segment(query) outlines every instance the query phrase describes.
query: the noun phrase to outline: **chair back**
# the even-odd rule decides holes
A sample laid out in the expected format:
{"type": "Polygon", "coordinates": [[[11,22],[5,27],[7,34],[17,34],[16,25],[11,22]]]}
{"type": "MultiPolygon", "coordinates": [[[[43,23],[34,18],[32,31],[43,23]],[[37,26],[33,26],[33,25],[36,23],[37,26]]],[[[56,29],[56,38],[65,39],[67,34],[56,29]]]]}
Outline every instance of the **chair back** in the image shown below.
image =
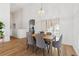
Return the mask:
{"type": "Polygon", "coordinates": [[[31,32],[27,32],[27,38],[28,44],[33,45],[35,44],[35,40],[33,39],[32,34],[31,32]]]}
{"type": "Polygon", "coordinates": [[[44,32],[45,31],[41,31],[39,32],[43,34],[44,32]]]}
{"type": "Polygon", "coordinates": [[[59,39],[59,42],[61,46],[62,40],[62,33],[59,39]]]}
{"type": "Polygon", "coordinates": [[[53,46],[56,48],[60,48],[61,47],[62,39],[62,35],[60,35],[60,37],[58,41],[53,41],[53,46]]]}
{"type": "Polygon", "coordinates": [[[48,35],[49,35],[53,34],[50,32],[45,33],[48,35]]]}
{"type": "Polygon", "coordinates": [[[43,38],[41,37],[43,36],[39,33],[40,34],[36,34],[36,46],[40,48],[46,48],[46,44],[43,38]]]}

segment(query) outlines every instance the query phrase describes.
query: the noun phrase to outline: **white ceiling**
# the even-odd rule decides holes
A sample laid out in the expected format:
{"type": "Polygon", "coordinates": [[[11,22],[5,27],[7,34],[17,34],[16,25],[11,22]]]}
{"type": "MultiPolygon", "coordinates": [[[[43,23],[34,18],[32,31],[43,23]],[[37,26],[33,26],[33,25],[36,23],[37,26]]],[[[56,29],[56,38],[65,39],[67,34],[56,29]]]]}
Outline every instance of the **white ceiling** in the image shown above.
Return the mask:
{"type": "Polygon", "coordinates": [[[11,3],[10,6],[10,11],[13,12],[17,11],[19,9],[25,7],[23,6],[27,4],[23,3],[11,3]]]}
{"type": "Polygon", "coordinates": [[[24,8],[24,7],[27,8],[27,7],[30,8],[30,7],[34,7],[37,6],[39,8],[39,6],[41,6],[41,4],[40,3],[12,3],[10,4],[10,12],[14,12],[22,8],[24,8]],[[29,6],[29,7],[28,6],[29,6]]]}
{"type": "MultiPolygon", "coordinates": [[[[12,13],[19,10],[19,9],[26,8],[34,8],[32,9],[37,8],[39,8],[37,9],[41,8],[41,4],[39,3],[11,3],[10,6],[10,12],[12,12],[12,13]]],[[[45,3],[47,4],[42,4],[42,7],[45,8],[52,8],[53,6],[57,6],[59,4],[55,5],[57,4],[53,4],[45,3]]]]}

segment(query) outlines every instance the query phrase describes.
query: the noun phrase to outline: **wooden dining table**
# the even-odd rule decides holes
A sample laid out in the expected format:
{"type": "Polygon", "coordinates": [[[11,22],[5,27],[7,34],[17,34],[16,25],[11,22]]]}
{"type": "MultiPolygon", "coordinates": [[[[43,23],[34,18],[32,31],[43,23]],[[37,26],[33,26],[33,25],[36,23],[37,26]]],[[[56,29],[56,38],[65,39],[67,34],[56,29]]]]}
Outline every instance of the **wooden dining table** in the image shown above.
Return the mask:
{"type": "MultiPolygon", "coordinates": [[[[54,37],[55,39],[55,36],[46,34],[44,34],[43,38],[46,42],[50,42],[49,47],[50,47],[50,51],[49,51],[51,56],[52,54],[53,56],[52,51],[52,45],[53,41],[55,41],[54,37]]],[[[33,37],[37,36],[35,35],[37,34],[32,34],[33,37]]]]}

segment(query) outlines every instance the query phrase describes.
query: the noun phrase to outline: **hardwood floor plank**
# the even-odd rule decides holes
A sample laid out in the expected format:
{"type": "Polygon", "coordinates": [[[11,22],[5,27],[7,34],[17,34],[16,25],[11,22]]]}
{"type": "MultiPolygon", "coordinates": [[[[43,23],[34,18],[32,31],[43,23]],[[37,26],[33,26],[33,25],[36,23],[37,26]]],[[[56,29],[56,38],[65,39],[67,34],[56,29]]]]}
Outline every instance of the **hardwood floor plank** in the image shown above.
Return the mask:
{"type": "MultiPolygon", "coordinates": [[[[38,49],[37,52],[37,53],[32,51],[34,50],[30,47],[29,49],[26,49],[27,45],[26,44],[26,39],[23,39],[11,38],[11,41],[9,42],[3,43],[5,44],[0,44],[0,55],[3,56],[42,56],[43,54],[42,55],[42,50],[38,49]]],[[[61,50],[62,51],[61,55],[64,56],[70,56],[75,55],[76,56],[77,55],[73,47],[69,45],[64,45],[63,43],[61,50]]],[[[57,56],[58,54],[57,55],[57,50],[55,49],[53,49],[53,56],[57,56]]],[[[45,55],[48,56],[49,56],[49,54],[45,52],[45,55]]]]}

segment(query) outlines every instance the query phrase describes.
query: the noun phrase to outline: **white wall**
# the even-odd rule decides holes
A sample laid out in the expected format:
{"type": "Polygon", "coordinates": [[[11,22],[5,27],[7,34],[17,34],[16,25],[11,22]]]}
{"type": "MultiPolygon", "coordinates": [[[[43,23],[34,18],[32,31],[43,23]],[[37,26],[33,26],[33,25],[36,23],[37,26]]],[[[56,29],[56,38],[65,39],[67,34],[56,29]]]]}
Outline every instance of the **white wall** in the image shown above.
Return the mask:
{"type": "Polygon", "coordinates": [[[73,45],[78,55],[79,55],[79,4],[73,4],[73,19],[74,19],[73,23],[74,23],[73,27],[74,31],[73,35],[74,41],[73,45]]]}
{"type": "Polygon", "coordinates": [[[73,21],[72,17],[73,9],[72,11],[73,7],[72,9],[72,4],[60,4],[60,16],[59,14],[60,18],[60,21],[61,31],[63,34],[63,42],[64,44],[68,44],[72,45],[73,43],[73,39],[74,41],[73,36],[73,21]]]}
{"type": "MultiPolygon", "coordinates": [[[[22,19],[22,9],[19,9],[19,10],[13,13],[12,15],[13,17],[12,16],[13,20],[13,23],[17,24],[16,25],[16,30],[18,28],[22,28],[22,22],[23,24],[22,19]]],[[[12,21],[12,20],[11,19],[11,21],[12,21]]]]}
{"type": "Polygon", "coordinates": [[[4,41],[10,41],[10,7],[8,3],[7,4],[5,3],[6,4],[3,3],[1,4],[0,5],[0,20],[3,21],[4,25],[5,23],[4,34],[5,38],[4,36],[4,41]]]}
{"type": "Polygon", "coordinates": [[[10,27],[12,34],[11,32],[11,36],[17,37],[18,38],[22,38],[26,37],[26,31],[23,27],[23,21],[22,17],[23,19],[23,14],[21,13],[23,13],[21,8],[15,12],[12,12],[11,15],[11,20],[10,18],[11,22],[11,29],[10,27]],[[15,24],[15,29],[13,25],[13,24],[15,24]]]}

